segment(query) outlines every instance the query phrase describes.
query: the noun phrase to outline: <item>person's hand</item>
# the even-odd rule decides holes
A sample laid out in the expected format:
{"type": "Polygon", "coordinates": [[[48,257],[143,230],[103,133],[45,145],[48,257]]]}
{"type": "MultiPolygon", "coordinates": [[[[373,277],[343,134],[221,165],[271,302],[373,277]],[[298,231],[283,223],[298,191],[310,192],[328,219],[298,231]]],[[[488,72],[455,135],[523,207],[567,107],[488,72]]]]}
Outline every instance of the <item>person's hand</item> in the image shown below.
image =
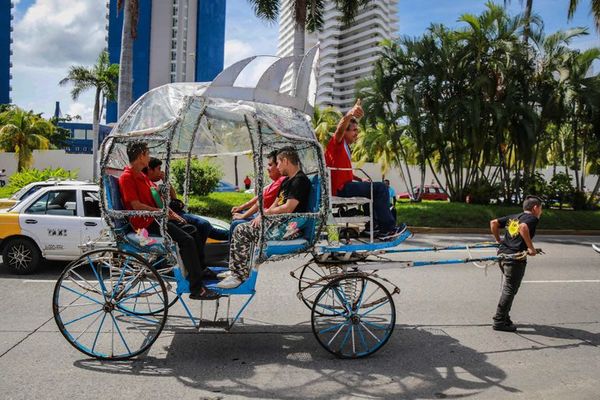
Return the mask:
{"type": "Polygon", "coordinates": [[[256,218],[251,221],[252,226],[256,228],[259,228],[262,220],[262,218],[261,216],[257,216],[256,218]]]}
{"type": "Polygon", "coordinates": [[[530,256],[534,256],[538,253],[537,252],[535,248],[528,248],[527,250],[527,254],[530,256]]]}
{"type": "Polygon", "coordinates": [[[232,219],[233,220],[239,220],[243,219],[243,214],[239,213],[237,213],[237,212],[233,214],[232,219]]]}
{"type": "Polygon", "coordinates": [[[234,214],[235,214],[239,212],[240,211],[240,207],[238,206],[234,206],[233,208],[232,206],[231,213],[234,214]]]}
{"type": "Polygon", "coordinates": [[[361,101],[360,97],[356,102],[354,106],[352,108],[348,113],[348,115],[350,115],[357,119],[361,119],[364,115],[364,111],[362,107],[361,101]]]}

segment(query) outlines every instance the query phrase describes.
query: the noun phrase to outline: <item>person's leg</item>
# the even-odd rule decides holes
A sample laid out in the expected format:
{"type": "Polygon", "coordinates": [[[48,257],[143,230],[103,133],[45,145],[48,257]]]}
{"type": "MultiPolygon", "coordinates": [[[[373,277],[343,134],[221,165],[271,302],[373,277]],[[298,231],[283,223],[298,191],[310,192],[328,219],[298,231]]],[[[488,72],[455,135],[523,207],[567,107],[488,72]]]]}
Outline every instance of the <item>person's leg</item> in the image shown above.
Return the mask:
{"type": "Polygon", "coordinates": [[[242,223],[237,226],[232,237],[231,241],[229,263],[229,268],[237,278],[243,281],[248,278],[250,270],[250,266],[249,264],[254,246],[259,232],[258,228],[253,227],[251,223],[242,223]]]}
{"type": "MultiPolygon", "coordinates": [[[[388,206],[389,200],[387,187],[382,182],[373,182],[373,218],[380,231],[385,232],[392,230],[395,225],[393,217],[388,206]]],[[[371,198],[371,183],[367,182],[347,182],[344,186],[338,193],[338,196],[343,197],[364,197],[371,198]]]]}
{"type": "Polygon", "coordinates": [[[504,277],[504,282],[501,295],[494,318],[493,316],[494,325],[510,324],[510,318],[509,314],[512,306],[513,301],[518,291],[525,272],[526,266],[526,262],[504,262],[500,264],[504,277]]]}
{"type": "Polygon", "coordinates": [[[190,290],[192,293],[196,293],[201,290],[203,286],[202,282],[204,275],[204,267],[199,258],[199,251],[196,243],[196,239],[172,222],[168,222],[167,227],[169,235],[178,245],[182,260],[188,273],[187,278],[190,284],[190,290]]]}
{"type": "Polygon", "coordinates": [[[235,229],[241,224],[252,221],[250,220],[252,219],[241,219],[237,220],[233,220],[230,225],[229,236],[229,240],[232,241],[235,229]]]}
{"type": "Polygon", "coordinates": [[[186,213],[181,215],[189,224],[193,225],[196,229],[196,234],[192,236],[194,236],[196,240],[196,244],[198,248],[200,260],[202,264],[204,264],[205,256],[205,244],[211,230],[212,226],[208,221],[198,216],[191,214],[186,213]]]}

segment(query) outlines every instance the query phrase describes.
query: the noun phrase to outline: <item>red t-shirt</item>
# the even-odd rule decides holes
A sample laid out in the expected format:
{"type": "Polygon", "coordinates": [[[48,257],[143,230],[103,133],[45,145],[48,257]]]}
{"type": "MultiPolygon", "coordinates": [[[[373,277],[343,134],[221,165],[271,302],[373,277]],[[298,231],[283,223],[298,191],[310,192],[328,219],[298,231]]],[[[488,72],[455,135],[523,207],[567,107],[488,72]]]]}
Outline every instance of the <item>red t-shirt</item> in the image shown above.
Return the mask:
{"type": "MultiPolygon", "coordinates": [[[[151,207],[157,207],[151,192],[152,183],[145,174],[135,171],[128,166],[127,166],[119,178],[119,184],[123,205],[126,210],[133,210],[131,202],[136,200],[151,207]]],[[[151,217],[130,217],[130,223],[135,230],[145,228],[147,228],[155,220],[151,217]]]]}
{"type": "Polygon", "coordinates": [[[269,209],[277,197],[279,191],[282,183],[286,178],[285,176],[282,176],[275,181],[274,181],[266,187],[263,191],[263,205],[265,209],[269,209]]]}
{"type": "MultiPolygon", "coordinates": [[[[348,150],[344,139],[339,143],[337,143],[334,135],[331,139],[327,146],[325,154],[325,159],[327,167],[340,168],[352,168],[352,164],[348,150]]],[[[331,193],[337,196],[337,192],[348,182],[353,181],[353,170],[341,171],[331,170],[331,193]]]]}

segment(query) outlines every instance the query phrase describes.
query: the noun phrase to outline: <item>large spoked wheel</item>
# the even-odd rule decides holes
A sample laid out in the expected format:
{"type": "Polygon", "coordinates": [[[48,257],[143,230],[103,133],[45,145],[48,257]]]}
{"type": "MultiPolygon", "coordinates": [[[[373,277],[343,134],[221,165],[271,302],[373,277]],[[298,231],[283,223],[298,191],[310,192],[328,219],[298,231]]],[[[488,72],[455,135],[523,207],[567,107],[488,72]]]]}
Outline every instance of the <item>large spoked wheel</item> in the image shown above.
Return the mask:
{"type": "MultiPolygon", "coordinates": [[[[167,266],[163,266],[161,262],[153,262],[155,263],[150,263],[157,271],[164,283],[168,296],[168,301],[167,308],[169,308],[175,304],[179,299],[177,292],[177,281],[173,273],[173,267],[167,266]]],[[[128,310],[139,315],[150,315],[163,312],[162,302],[156,303],[149,307],[145,304],[146,307],[140,307],[140,302],[145,303],[144,299],[135,299],[135,300],[123,305],[123,307],[127,307],[128,310]]]]}
{"type": "Polygon", "coordinates": [[[312,308],[312,330],[319,343],[329,352],[341,358],[359,358],[368,356],[379,350],[389,339],[394,329],[395,323],[395,307],[391,294],[383,285],[372,278],[356,274],[338,278],[328,283],[317,296],[312,308]]]}
{"type": "MultiPolygon", "coordinates": [[[[312,309],[316,297],[328,283],[331,280],[326,277],[344,272],[341,266],[334,264],[325,264],[312,262],[309,264],[305,265],[301,271],[298,281],[298,288],[300,297],[304,304],[310,309],[312,309]]],[[[316,310],[324,315],[332,315],[331,313],[327,312],[323,309],[316,310]]],[[[333,304],[333,299],[329,299],[329,304],[333,304]]],[[[323,298],[321,302],[325,303],[327,299],[323,298]]]]}
{"type": "Polygon", "coordinates": [[[139,256],[114,249],[105,249],[88,252],[72,263],[63,271],[56,284],[53,297],[53,309],[54,317],[60,331],[70,344],[83,353],[99,359],[118,360],[128,359],[144,352],[150,348],[161,332],[167,319],[168,294],[161,276],[139,256]],[[155,312],[160,308],[163,312],[155,312]]]}

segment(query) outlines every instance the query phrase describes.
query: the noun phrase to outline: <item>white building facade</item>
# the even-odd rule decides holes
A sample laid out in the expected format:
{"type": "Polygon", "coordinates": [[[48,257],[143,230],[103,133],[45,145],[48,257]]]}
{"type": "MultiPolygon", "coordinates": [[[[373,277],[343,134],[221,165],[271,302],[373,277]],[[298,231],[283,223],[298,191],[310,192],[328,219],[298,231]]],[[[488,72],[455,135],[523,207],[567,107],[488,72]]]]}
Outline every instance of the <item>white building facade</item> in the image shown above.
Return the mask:
{"type": "MultiPolygon", "coordinates": [[[[380,50],[378,44],[385,39],[394,39],[398,28],[398,0],[377,0],[369,1],[367,6],[360,9],[353,23],[343,27],[340,21],[341,13],[336,7],[335,1],[327,0],[325,5],[323,28],[318,32],[306,34],[305,42],[306,51],[320,41],[320,52],[318,85],[316,103],[319,107],[333,106],[345,112],[354,105],[356,84],[361,80],[371,75],[380,50]]],[[[280,16],[278,55],[282,57],[293,55],[294,29],[292,0],[283,0],[280,16]]],[[[282,91],[289,91],[292,85],[290,72],[282,84],[282,91]]]]}

